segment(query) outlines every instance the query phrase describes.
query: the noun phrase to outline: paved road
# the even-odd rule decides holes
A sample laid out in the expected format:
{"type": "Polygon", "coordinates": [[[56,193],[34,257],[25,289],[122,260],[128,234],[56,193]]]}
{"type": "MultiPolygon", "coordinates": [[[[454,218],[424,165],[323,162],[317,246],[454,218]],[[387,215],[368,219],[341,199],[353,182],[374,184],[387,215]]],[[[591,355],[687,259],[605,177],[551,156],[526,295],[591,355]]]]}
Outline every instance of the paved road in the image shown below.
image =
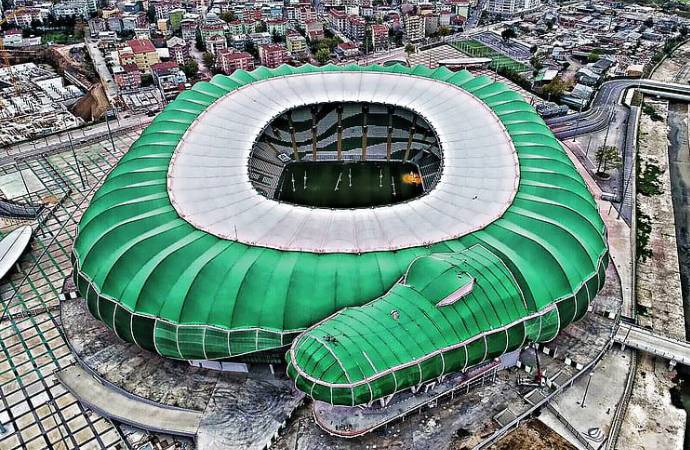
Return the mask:
{"type": "Polygon", "coordinates": [[[670,338],[653,333],[652,331],[623,321],[615,337],[615,341],[625,345],[663,358],[672,361],[683,364],[690,367],[690,343],[670,338]]]}
{"type": "Polygon", "coordinates": [[[619,103],[626,89],[637,87],[658,91],[661,96],[665,95],[664,91],[671,91],[690,96],[690,86],[679,84],[665,83],[647,79],[640,80],[636,79],[616,79],[603,83],[592,101],[589,109],[580,113],[549,119],[546,122],[558,138],[562,139],[601,130],[609,123],[614,112],[614,106],[619,103]]]}

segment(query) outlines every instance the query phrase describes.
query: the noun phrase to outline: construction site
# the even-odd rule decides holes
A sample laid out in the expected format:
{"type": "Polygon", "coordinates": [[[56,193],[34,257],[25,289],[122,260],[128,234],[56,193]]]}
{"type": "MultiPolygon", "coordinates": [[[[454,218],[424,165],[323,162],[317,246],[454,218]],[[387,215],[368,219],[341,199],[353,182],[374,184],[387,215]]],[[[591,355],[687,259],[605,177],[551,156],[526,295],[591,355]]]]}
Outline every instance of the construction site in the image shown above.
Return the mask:
{"type": "Polygon", "coordinates": [[[78,127],[84,122],[67,109],[85,94],[76,86],[67,84],[65,80],[48,66],[26,63],[0,68],[0,147],[78,127]]]}

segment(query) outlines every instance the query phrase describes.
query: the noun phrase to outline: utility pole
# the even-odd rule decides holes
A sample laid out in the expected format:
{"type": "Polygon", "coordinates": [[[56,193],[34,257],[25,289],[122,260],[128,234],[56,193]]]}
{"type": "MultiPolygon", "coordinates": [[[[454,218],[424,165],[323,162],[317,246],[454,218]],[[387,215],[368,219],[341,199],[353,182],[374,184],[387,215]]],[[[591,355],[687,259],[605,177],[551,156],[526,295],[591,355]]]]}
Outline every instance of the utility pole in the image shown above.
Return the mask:
{"type": "Polygon", "coordinates": [[[582,401],[580,406],[582,407],[580,408],[585,408],[585,403],[588,391],[591,381],[593,375],[593,371],[590,371],[589,374],[582,401]]]}
{"type": "MultiPolygon", "coordinates": [[[[108,108],[105,113],[105,116],[108,133],[112,148],[113,154],[116,154],[113,138],[111,130],[109,123],[108,112],[109,114],[110,109],[108,108]]],[[[70,140],[71,142],[71,138],[70,136],[70,140]]]]}
{"type": "Polygon", "coordinates": [[[576,122],[575,133],[574,131],[572,142],[574,142],[576,141],[576,137],[578,134],[579,130],[579,126],[581,119],[582,111],[584,104],[585,103],[581,103],[580,106],[578,116],[576,120],[576,122]]]}
{"type": "Polygon", "coordinates": [[[79,166],[79,162],[77,159],[74,146],[73,143],[70,132],[68,132],[68,136],[71,149],[73,157],[80,180],[82,185],[82,189],[85,189],[85,183],[79,166]]]}

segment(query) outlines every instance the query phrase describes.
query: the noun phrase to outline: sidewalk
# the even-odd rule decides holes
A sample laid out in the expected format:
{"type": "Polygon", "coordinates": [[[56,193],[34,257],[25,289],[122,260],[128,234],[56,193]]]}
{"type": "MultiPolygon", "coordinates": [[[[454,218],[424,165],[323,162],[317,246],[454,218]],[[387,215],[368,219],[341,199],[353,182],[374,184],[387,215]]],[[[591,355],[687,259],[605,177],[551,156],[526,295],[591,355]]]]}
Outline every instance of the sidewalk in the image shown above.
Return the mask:
{"type": "Polygon", "coordinates": [[[633,271],[632,250],[631,245],[632,241],[630,228],[623,219],[618,217],[618,212],[609,201],[601,200],[602,191],[598,186],[593,178],[573,153],[573,148],[579,145],[569,140],[563,143],[567,154],[588,186],[598,205],[600,214],[607,228],[609,249],[611,260],[615,266],[621,281],[621,288],[623,296],[623,305],[622,314],[631,317],[633,310],[633,295],[632,290],[633,282],[632,277],[633,271]]]}

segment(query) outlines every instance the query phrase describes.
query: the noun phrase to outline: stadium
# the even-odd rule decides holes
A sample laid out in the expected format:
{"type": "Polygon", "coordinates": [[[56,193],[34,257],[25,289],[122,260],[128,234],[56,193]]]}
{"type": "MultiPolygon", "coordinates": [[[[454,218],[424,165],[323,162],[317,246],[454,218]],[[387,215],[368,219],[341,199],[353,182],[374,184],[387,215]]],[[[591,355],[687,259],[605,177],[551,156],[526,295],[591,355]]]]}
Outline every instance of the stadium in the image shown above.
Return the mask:
{"type": "Polygon", "coordinates": [[[124,340],[172,359],[270,361],[283,357],[296,386],[313,398],[335,405],[363,405],[479,365],[531,343],[551,341],[563,327],[585,316],[590,302],[603,285],[608,258],[605,228],[591,194],[557,139],[521,95],[487,77],[424,67],[308,66],[240,71],[197,84],[168,105],[133,145],[94,196],[80,223],[74,247],[75,281],[92,314],[124,340]]]}

